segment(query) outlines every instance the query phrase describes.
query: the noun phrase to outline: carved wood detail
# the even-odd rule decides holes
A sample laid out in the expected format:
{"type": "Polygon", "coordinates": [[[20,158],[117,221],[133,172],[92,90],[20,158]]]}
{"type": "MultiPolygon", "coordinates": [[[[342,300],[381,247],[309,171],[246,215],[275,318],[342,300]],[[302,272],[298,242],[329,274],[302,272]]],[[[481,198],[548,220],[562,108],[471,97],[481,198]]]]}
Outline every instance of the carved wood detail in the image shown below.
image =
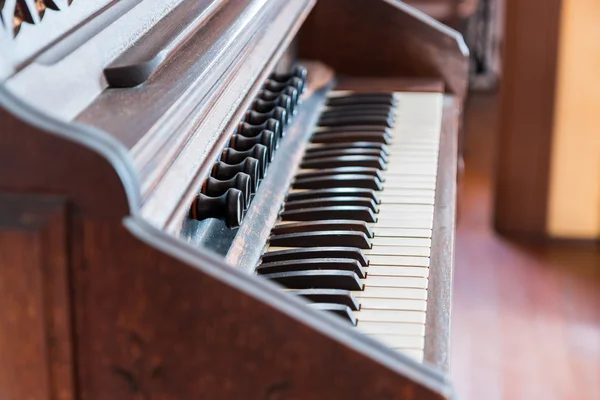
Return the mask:
{"type": "Polygon", "coordinates": [[[5,32],[12,32],[13,37],[17,36],[21,28],[23,23],[38,24],[42,21],[47,9],[59,11],[69,6],[72,0],[18,0],[14,1],[6,0],[0,2],[0,16],[5,32]]]}

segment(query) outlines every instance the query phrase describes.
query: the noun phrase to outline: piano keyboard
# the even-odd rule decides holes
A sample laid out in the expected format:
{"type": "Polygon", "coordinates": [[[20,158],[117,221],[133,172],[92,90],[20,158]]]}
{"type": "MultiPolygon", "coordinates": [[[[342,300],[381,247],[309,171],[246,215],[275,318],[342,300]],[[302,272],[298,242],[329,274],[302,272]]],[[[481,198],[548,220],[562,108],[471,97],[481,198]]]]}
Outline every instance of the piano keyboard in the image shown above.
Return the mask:
{"type": "Polygon", "coordinates": [[[333,91],[330,95],[286,200],[276,226],[272,230],[268,246],[257,269],[258,274],[281,284],[290,291],[313,301],[310,306],[340,315],[363,332],[380,340],[390,347],[422,361],[423,357],[432,230],[443,95],[439,93],[368,93],[333,91]]]}

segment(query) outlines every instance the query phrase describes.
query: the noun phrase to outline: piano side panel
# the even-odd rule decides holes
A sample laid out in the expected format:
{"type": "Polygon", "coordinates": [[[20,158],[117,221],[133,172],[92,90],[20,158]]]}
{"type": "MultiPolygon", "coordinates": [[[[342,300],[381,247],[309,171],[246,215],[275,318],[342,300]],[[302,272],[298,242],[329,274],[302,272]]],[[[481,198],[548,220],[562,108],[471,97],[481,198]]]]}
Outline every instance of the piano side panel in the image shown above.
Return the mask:
{"type": "Polygon", "coordinates": [[[460,34],[399,1],[389,0],[319,0],[300,32],[299,49],[300,57],[320,60],[334,68],[339,75],[435,78],[444,78],[447,90],[462,98],[466,91],[468,75],[468,51],[460,34]]]}
{"type": "Polygon", "coordinates": [[[449,371],[452,292],[455,225],[456,221],[458,133],[461,110],[460,103],[455,97],[447,95],[444,100],[444,104],[440,144],[433,228],[427,308],[424,360],[429,363],[445,371],[449,371]]]}
{"type": "Polygon", "coordinates": [[[375,360],[385,349],[367,341],[360,346],[350,341],[343,343],[332,338],[332,317],[314,314],[316,319],[323,321],[319,331],[306,322],[300,322],[298,316],[311,311],[297,306],[296,314],[280,312],[288,302],[298,304],[298,299],[289,299],[268,283],[228,267],[209,257],[177,243],[172,238],[150,239],[152,230],[130,219],[128,223],[137,233],[164,250],[159,251],[132,236],[123,226],[105,221],[82,221],[80,250],[75,252],[75,300],[78,342],[77,347],[81,397],[90,400],[110,398],[116,400],[140,398],[165,399],[219,398],[246,399],[330,399],[334,398],[403,399],[438,399],[450,397],[451,390],[442,376],[410,360],[403,364],[397,355],[389,355],[397,364],[395,369],[375,360]],[[166,252],[178,253],[178,259],[188,259],[187,263],[168,256],[166,252]],[[411,379],[427,382],[428,387],[414,383],[411,379]],[[273,296],[269,303],[258,299],[273,296]]]}
{"type": "Polygon", "coordinates": [[[2,160],[2,173],[0,173],[0,191],[11,193],[59,194],[69,198],[73,208],[79,212],[108,217],[127,215],[132,206],[136,206],[139,200],[139,193],[137,181],[128,162],[128,158],[117,144],[101,132],[82,125],[69,124],[47,117],[22,102],[0,86],[0,160],[2,160]]]}
{"type": "Polygon", "coordinates": [[[67,224],[64,198],[0,194],[0,304],[2,308],[0,322],[0,399],[70,400],[75,399],[73,368],[67,241],[67,224]]]}

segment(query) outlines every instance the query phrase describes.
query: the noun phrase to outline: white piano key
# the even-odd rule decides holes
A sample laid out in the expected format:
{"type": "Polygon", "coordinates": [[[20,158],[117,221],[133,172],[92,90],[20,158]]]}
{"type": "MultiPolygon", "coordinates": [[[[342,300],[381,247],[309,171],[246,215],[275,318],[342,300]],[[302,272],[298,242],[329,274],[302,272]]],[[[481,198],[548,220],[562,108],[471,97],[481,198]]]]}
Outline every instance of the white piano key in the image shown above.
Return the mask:
{"type": "Polygon", "coordinates": [[[380,334],[376,335],[367,335],[376,337],[377,339],[390,347],[395,349],[399,349],[403,351],[408,350],[419,350],[424,349],[424,342],[425,344],[424,336],[414,335],[407,335],[380,334]]]}
{"type": "Polygon", "coordinates": [[[406,288],[384,287],[365,287],[363,291],[352,291],[353,294],[359,301],[364,298],[373,298],[396,299],[406,299],[427,300],[427,289],[419,288],[406,288]]]}
{"type": "Polygon", "coordinates": [[[385,207],[386,204],[382,204],[384,207],[380,207],[381,210],[379,214],[385,216],[388,214],[392,214],[405,211],[429,213],[433,214],[434,210],[434,206],[426,204],[396,204],[392,207],[385,207]]]}
{"type": "MultiPolygon", "coordinates": [[[[426,266],[411,266],[389,265],[374,264],[372,259],[369,266],[365,268],[367,275],[367,279],[371,276],[404,276],[411,277],[409,276],[428,278],[429,272],[429,268],[426,266]]],[[[423,257],[427,260],[429,258],[423,257]]]]}
{"type": "Polygon", "coordinates": [[[384,189],[381,193],[391,192],[395,190],[414,189],[418,189],[435,190],[436,186],[436,181],[426,180],[411,180],[405,179],[400,182],[393,181],[393,182],[386,181],[387,187],[384,187],[384,189]]]}
{"type": "Polygon", "coordinates": [[[380,209],[384,209],[391,208],[398,204],[414,204],[433,205],[435,200],[434,196],[428,197],[404,196],[395,196],[391,195],[393,196],[380,197],[381,202],[380,209]]]}
{"type": "Polygon", "coordinates": [[[409,160],[412,158],[420,158],[429,160],[433,159],[437,160],[439,157],[439,149],[435,148],[429,149],[419,148],[415,148],[411,149],[403,147],[401,143],[391,148],[386,146],[384,149],[387,153],[388,160],[393,159],[400,159],[405,156],[409,160]]]}
{"type": "Polygon", "coordinates": [[[428,285],[428,278],[417,277],[373,276],[369,276],[361,281],[366,285],[364,286],[375,287],[383,287],[406,288],[416,288],[427,289],[428,285]]]}
{"type": "Polygon", "coordinates": [[[398,323],[380,322],[362,321],[358,321],[357,328],[364,333],[368,335],[417,335],[425,337],[425,324],[409,323],[398,323]]]}
{"type": "Polygon", "coordinates": [[[425,218],[421,219],[415,218],[410,218],[408,217],[403,219],[394,219],[394,224],[390,224],[387,226],[381,225],[377,223],[370,223],[370,225],[374,231],[379,231],[378,236],[396,236],[393,231],[399,228],[413,228],[432,229],[432,221],[425,218]]]}
{"type": "MultiPolygon", "coordinates": [[[[431,248],[431,239],[421,238],[397,238],[398,242],[397,246],[420,247],[424,247],[431,248]]],[[[365,254],[394,255],[392,249],[391,251],[389,246],[379,246],[375,245],[368,249],[364,250],[365,254]]]]}
{"type": "Polygon", "coordinates": [[[371,254],[367,254],[370,264],[379,265],[392,265],[403,266],[426,267],[430,267],[430,257],[412,256],[406,256],[397,254],[391,255],[382,255],[376,256],[371,254]],[[393,262],[395,264],[390,264],[393,262]]]}
{"type": "Polygon", "coordinates": [[[437,174],[437,167],[433,163],[430,165],[423,165],[417,166],[408,164],[402,165],[387,165],[387,169],[382,171],[382,175],[386,178],[391,179],[392,177],[396,177],[400,178],[404,176],[420,176],[435,177],[437,174]]]}
{"type": "Polygon", "coordinates": [[[426,312],[426,300],[400,299],[393,299],[371,298],[364,298],[360,300],[361,308],[360,310],[386,310],[409,311],[419,311],[426,312]]]}
{"type": "Polygon", "coordinates": [[[359,321],[382,322],[409,323],[425,323],[426,317],[426,313],[422,311],[388,310],[382,309],[372,310],[374,309],[363,309],[353,312],[359,321]]]}
{"type": "Polygon", "coordinates": [[[423,227],[428,228],[432,226],[433,219],[433,215],[414,215],[414,213],[403,213],[394,218],[390,218],[385,220],[381,218],[375,223],[371,223],[372,228],[375,229],[378,227],[383,228],[389,228],[391,229],[407,227],[417,227],[417,223],[419,227],[423,227]]]}
{"type": "Polygon", "coordinates": [[[394,233],[396,235],[392,236],[390,235],[376,234],[373,240],[373,245],[391,246],[395,246],[397,242],[394,240],[400,238],[432,238],[432,229],[410,228],[397,228],[394,233]]]}
{"type": "Polygon", "coordinates": [[[405,256],[409,256],[430,257],[430,252],[431,252],[429,247],[405,246],[394,246],[396,255],[390,256],[370,254],[368,255],[369,259],[376,260],[378,264],[387,265],[394,265],[393,258],[399,255],[405,256]]]}
{"type": "Polygon", "coordinates": [[[383,191],[379,192],[379,197],[383,199],[387,196],[397,196],[418,197],[435,197],[435,190],[429,189],[394,189],[393,193],[389,193],[384,187],[383,191]]]}
{"type": "MultiPolygon", "coordinates": [[[[382,171],[382,175],[385,176],[389,175],[394,177],[393,181],[391,178],[385,182],[384,189],[381,191],[384,192],[390,187],[394,187],[394,186],[398,189],[414,189],[409,187],[405,188],[401,185],[412,182],[424,183],[422,182],[431,183],[436,183],[437,179],[436,176],[410,175],[400,175],[396,176],[392,174],[388,174],[386,171],[382,171]]],[[[435,187],[432,189],[435,190],[435,187]]]]}
{"type": "MultiPolygon", "coordinates": [[[[430,248],[426,247],[421,248],[426,255],[416,254],[416,251],[412,254],[408,251],[403,250],[403,247],[393,247],[391,251],[394,255],[382,255],[366,254],[370,263],[374,265],[389,266],[405,266],[430,267],[430,248]]],[[[416,246],[414,249],[418,249],[416,246]]]]}
{"type": "Polygon", "coordinates": [[[392,347],[393,349],[406,356],[412,358],[416,361],[419,362],[423,362],[424,356],[424,350],[403,349],[396,349],[392,347]]]}

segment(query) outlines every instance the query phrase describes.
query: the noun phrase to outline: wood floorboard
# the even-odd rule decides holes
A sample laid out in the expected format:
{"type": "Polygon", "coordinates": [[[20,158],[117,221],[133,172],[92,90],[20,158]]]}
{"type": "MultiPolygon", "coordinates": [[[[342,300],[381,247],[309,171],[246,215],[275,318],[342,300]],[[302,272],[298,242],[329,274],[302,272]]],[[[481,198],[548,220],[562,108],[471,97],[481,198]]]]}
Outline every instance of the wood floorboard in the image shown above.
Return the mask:
{"type": "Polygon", "coordinates": [[[497,99],[490,95],[473,95],[467,104],[465,143],[465,174],[461,186],[455,262],[451,373],[460,398],[465,400],[484,399],[514,399],[575,400],[600,399],[600,250],[592,248],[562,245],[547,246],[518,244],[497,235],[491,228],[493,152],[497,117],[497,99]]]}

